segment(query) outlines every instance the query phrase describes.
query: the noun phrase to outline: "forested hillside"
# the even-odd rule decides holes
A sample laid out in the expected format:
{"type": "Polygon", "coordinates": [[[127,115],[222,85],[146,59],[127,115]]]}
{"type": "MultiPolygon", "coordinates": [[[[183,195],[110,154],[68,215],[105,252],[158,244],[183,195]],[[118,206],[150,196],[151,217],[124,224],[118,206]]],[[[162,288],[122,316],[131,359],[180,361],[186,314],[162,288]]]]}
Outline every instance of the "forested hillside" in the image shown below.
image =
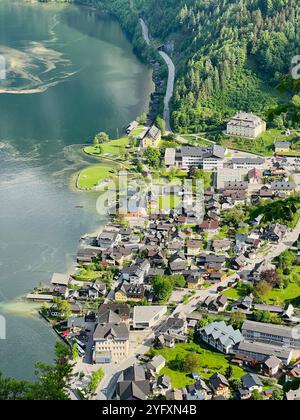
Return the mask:
{"type": "Polygon", "coordinates": [[[275,122],[280,120],[276,114],[284,113],[284,118],[290,118],[287,124],[294,124],[294,116],[293,103],[276,108],[279,103],[285,103],[292,97],[291,86],[280,94],[277,88],[278,84],[287,86],[287,82],[282,80],[283,76],[287,76],[292,56],[299,54],[300,36],[300,2],[295,0],[133,0],[134,3],[145,16],[154,35],[162,39],[173,39],[175,43],[175,59],[178,69],[176,90],[173,107],[173,117],[175,128],[179,129],[199,131],[211,127],[217,126],[237,110],[255,111],[272,121],[275,116],[275,122]],[[289,116],[286,115],[289,107],[289,116]]]}
{"type": "Polygon", "coordinates": [[[289,74],[292,57],[300,53],[300,0],[73,0],[74,2],[103,7],[117,16],[132,42],[136,52],[145,59],[158,58],[153,48],[147,47],[142,38],[138,17],[143,16],[148,24],[152,35],[161,41],[174,41],[173,57],[177,70],[176,87],[172,107],[172,116],[174,129],[185,132],[190,131],[197,132],[221,127],[228,118],[238,110],[253,111],[266,119],[271,126],[300,128],[299,83],[292,80],[289,74]]]}

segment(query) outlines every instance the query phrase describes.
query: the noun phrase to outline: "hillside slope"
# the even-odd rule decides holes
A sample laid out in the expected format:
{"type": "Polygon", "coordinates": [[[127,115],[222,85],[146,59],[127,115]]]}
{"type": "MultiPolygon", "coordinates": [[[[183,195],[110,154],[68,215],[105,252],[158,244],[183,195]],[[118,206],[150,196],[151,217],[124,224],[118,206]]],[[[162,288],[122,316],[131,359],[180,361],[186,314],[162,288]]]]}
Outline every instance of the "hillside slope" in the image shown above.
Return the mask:
{"type": "Polygon", "coordinates": [[[237,110],[253,111],[272,121],[282,111],[286,112],[292,93],[291,89],[285,89],[281,94],[277,87],[288,73],[292,57],[299,53],[300,35],[300,3],[296,0],[163,0],[132,0],[131,2],[146,19],[153,35],[163,40],[174,40],[175,44],[174,58],[178,68],[176,88],[173,105],[173,120],[175,129],[185,131],[199,131],[219,126],[237,110]],[[283,107],[277,108],[280,103],[283,107]]]}

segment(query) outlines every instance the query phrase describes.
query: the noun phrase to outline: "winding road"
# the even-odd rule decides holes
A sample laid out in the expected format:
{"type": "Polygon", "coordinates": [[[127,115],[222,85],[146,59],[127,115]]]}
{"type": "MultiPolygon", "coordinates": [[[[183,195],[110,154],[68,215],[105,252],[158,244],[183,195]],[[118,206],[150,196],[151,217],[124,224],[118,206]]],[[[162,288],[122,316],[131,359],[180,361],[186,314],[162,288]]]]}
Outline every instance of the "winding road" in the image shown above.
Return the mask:
{"type": "MultiPolygon", "coordinates": [[[[170,107],[170,102],[173,96],[174,91],[175,77],[175,67],[173,62],[171,58],[163,51],[159,51],[160,55],[166,63],[168,68],[168,79],[165,97],[164,100],[164,115],[163,115],[166,125],[166,129],[169,133],[173,130],[171,128],[170,107]]],[[[148,46],[151,43],[148,26],[142,18],[140,18],[140,22],[144,39],[148,46]]]]}

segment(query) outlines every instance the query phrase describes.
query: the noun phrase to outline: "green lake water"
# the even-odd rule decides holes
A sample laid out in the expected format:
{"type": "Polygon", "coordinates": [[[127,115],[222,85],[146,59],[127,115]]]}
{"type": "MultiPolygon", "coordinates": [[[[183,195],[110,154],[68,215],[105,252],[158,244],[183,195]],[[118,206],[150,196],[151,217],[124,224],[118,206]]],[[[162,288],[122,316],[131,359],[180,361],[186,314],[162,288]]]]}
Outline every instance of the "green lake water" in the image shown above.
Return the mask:
{"type": "Polygon", "coordinates": [[[149,95],[153,88],[150,69],[140,63],[133,53],[131,46],[116,20],[89,9],[68,5],[27,3],[20,1],[0,0],[0,54],[6,58],[7,80],[0,80],[0,315],[6,318],[6,340],[0,340],[0,371],[7,375],[27,379],[33,379],[33,366],[36,361],[51,362],[53,354],[53,347],[57,338],[47,324],[36,316],[36,309],[19,298],[40,282],[48,282],[53,272],[64,272],[72,269],[81,234],[98,229],[104,222],[96,212],[95,204],[97,197],[94,193],[78,193],[71,188],[72,175],[85,166],[90,160],[82,155],[80,145],[91,141],[95,133],[106,130],[112,138],[116,136],[117,129],[122,130],[129,122],[148,108],[149,95]]]}

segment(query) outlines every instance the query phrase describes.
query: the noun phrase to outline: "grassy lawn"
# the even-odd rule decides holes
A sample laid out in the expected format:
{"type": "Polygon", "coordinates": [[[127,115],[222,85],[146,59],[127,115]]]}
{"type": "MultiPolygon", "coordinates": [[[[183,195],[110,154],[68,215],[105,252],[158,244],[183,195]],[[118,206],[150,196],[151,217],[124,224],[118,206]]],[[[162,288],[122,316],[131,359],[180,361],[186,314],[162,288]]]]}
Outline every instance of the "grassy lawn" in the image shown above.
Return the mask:
{"type": "Polygon", "coordinates": [[[76,280],[81,281],[85,281],[87,282],[92,281],[101,277],[102,273],[89,269],[82,269],[79,274],[73,276],[76,280]]]}
{"type": "Polygon", "coordinates": [[[259,137],[255,139],[250,139],[230,137],[224,137],[221,142],[222,145],[233,149],[244,151],[264,156],[269,156],[273,155],[274,151],[274,143],[277,141],[287,141],[292,142],[296,138],[296,134],[292,134],[291,136],[286,136],[284,132],[280,130],[276,129],[269,129],[259,137]]]}
{"type": "Polygon", "coordinates": [[[145,130],[145,126],[140,125],[130,133],[130,137],[137,137],[142,134],[145,130]]]}
{"type": "MultiPolygon", "coordinates": [[[[103,154],[106,154],[119,155],[124,151],[124,147],[125,149],[129,142],[129,141],[128,137],[118,139],[109,141],[109,142],[102,144],[103,152],[103,154]]],[[[90,155],[101,157],[94,146],[87,146],[84,150],[84,152],[90,155]]]]}
{"type": "Polygon", "coordinates": [[[229,289],[223,292],[223,294],[229,298],[235,299],[236,300],[243,296],[244,296],[247,294],[247,290],[245,286],[243,285],[241,285],[234,288],[229,289]]]}
{"type": "MultiPolygon", "coordinates": [[[[285,289],[274,289],[271,291],[266,295],[262,297],[265,302],[269,304],[273,304],[275,303],[280,305],[284,305],[288,301],[299,299],[300,295],[300,285],[296,284],[297,283],[290,282],[287,288],[285,289]]],[[[299,272],[300,271],[300,267],[294,267],[298,269],[299,270],[294,270],[299,272]]]]}
{"type": "Polygon", "coordinates": [[[176,195],[172,194],[170,195],[160,196],[159,199],[159,209],[162,210],[171,210],[175,208],[179,205],[181,201],[181,197],[180,197],[176,195]]]}
{"type": "Polygon", "coordinates": [[[208,141],[201,137],[189,135],[183,135],[182,137],[189,142],[196,145],[203,146],[210,146],[213,144],[209,141],[208,141]]]}
{"type": "MultiPolygon", "coordinates": [[[[170,377],[173,388],[180,388],[193,383],[194,381],[187,372],[179,372],[172,369],[172,363],[176,358],[176,356],[185,357],[189,352],[193,351],[197,353],[199,357],[199,365],[197,370],[203,378],[207,379],[215,372],[225,373],[226,369],[229,365],[228,358],[222,354],[213,351],[201,345],[191,342],[192,343],[181,344],[183,343],[177,344],[173,349],[163,349],[155,350],[155,353],[161,355],[166,358],[167,362],[166,367],[159,374],[166,374],[170,377]]],[[[239,378],[243,376],[245,372],[241,368],[232,365],[233,369],[233,378],[239,378]]]]}
{"type": "Polygon", "coordinates": [[[98,165],[96,166],[92,166],[85,169],[81,171],[78,178],[77,185],[79,189],[91,189],[95,187],[102,181],[106,179],[112,178],[114,170],[112,166],[98,165]]]}

